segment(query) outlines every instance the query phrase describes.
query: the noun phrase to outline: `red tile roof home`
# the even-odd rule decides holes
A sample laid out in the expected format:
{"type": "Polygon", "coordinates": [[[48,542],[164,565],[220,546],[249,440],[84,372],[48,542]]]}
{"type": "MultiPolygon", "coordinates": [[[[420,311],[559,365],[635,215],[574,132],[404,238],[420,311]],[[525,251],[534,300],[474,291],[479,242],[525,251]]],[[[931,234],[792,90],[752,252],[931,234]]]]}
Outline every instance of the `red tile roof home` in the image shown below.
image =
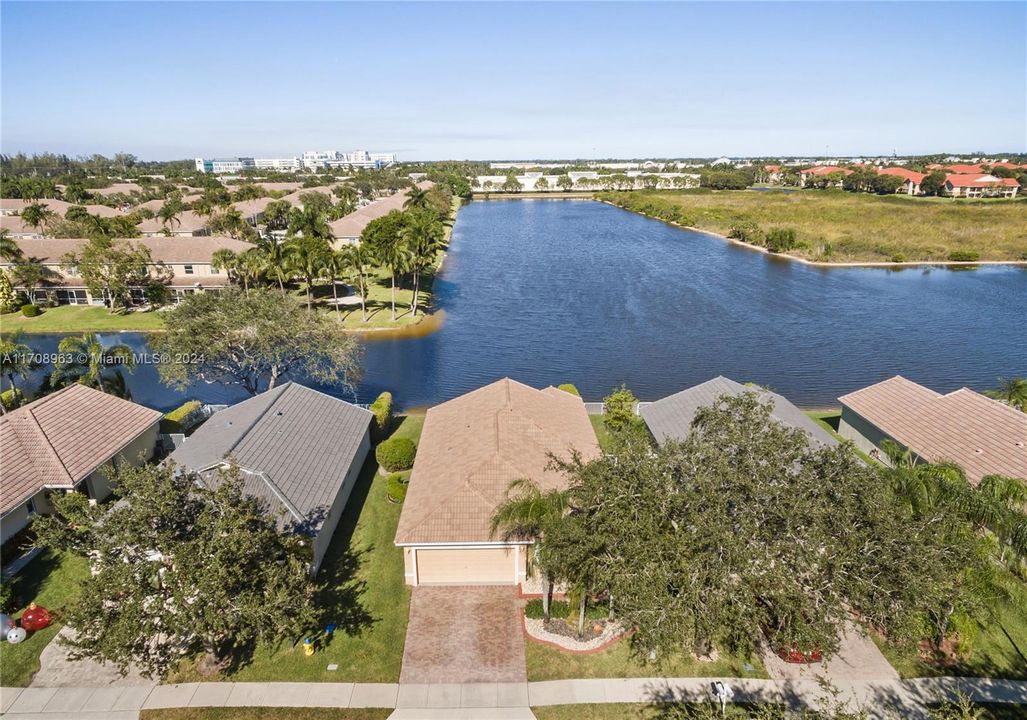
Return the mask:
{"type": "Polygon", "coordinates": [[[822,176],[829,175],[833,173],[841,173],[845,175],[851,174],[853,170],[836,166],[814,166],[814,167],[801,171],[802,173],[822,176]]]}
{"type": "Polygon", "coordinates": [[[993,169],[995,168],[1018,169],[1027,169],[1027,164],[1019,164],[1007,162],[997,162],[993,163],[985,163],[993,169]]]}
{"type": "Polygon", "coordinates": [[[0,513],[8,513],[43,488],[72,488],[117,455],[128,445],[161,419],[159,412],[79,384],[74,384],[0,417],[0,497],[0,513]]]}
{"type": "Polygon", "coordinates": [[[1019,182],[1014,178],[999,178],[991,175],[978,173],[970,174],[951,174],[947,176],[946,183],[950,184],[954,187],[988,188],[999,187],[1019,187],[1019,182]]]}
{"type": "Polygon", "coordinates": [[[957,164],[955,165],[948,165],[943,168],[954,174],[967,174],[984,173],[983,168],[981,164],[957,164]]]}
{"type": "Polygon", "coordinates": [[[768,172],[776,173],[781,171],[781,165],[766,165],[765,168],[768,172]]]}
{"type": "Polygon", "coordinates": [[[587,461],[601,455],[594,432],[581,398],[550,386],[541,391],[505,378],[428,410],[395,539],[397,544],[468,543],[491,542],[490,525],[492,514],[505,499],[510,482],[528,477],[545,490],[566,488],[568,480],[563,474],[549,467],[551,453],[567,459],[574,449],[587,461]]]}
{"type": "Polygon", "coordinates": [[[839,398],[841,403],[928,462],[952,461],[961,466],[972,483],[977,484],[985,475],[994,474],[1027,479],[1027,414],[966,388],[942,395],[900,376],[896,376],[839,398]]]}
{"type": "Polygon", "coordinates": [[[881,175],[890,175],[899,177],[910,182],[918,186],[927,175],[926,174],[913,171],[904,168],[892,167],[879,169],[877,172],[881,175]]]}

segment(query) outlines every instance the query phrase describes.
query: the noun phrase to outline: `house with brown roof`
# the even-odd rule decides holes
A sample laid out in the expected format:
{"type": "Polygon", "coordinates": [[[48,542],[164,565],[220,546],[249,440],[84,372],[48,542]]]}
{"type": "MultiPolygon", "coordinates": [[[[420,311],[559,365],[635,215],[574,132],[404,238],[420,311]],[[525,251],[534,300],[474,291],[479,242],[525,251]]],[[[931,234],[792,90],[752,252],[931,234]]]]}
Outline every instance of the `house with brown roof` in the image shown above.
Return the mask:
{"type": "Polygon", "coordinates": [[[202,216],[191,210],[185,210],[177,215],[174,221],[166,225],[157,217],[142,220],[137,226],[140,233],[143,237],[171,236],[176,237],[187,237],[207,234],[208,218],[202,216]]]}
{"type": "Polygon", "coordinates": [[[48,494],[58,491],[79,491],[96,501],[106,499],[112,492],[104,469],[111,464],[140,465],[152,456],[157,439],[161,413],[77,383],[0,416],[0,541],[5,542],[28,525],[34,514],[50,512],[48,494]]]}
{"type": "MultiPolygon", "coordinates": [[[[330,228],[336,245],[359,244],[362,232],[371,221],[384,216],[393,211],[402,211],[410,191],[403,191],[370,203],[331,223],[330,228]]],[[[423,191],[430,188],[435,184],[430,181],[422,181],[415,186],[423,191]]]]}
{"type": "MultiPolygon", "coordinates": [[[[820,177],[827,178],[837,176],[840,178],[852,174],[853,170],[833,165],[819,165],[799,171],[800,179],[800,185],[805,186],[809,180],[815,177],[820,177]]],[[[841,179],[839,179],[833,184],[838,187],[841,187],[841,179]]]]}
{"type": "Polygon", "coordinates": [[[838,432],[862,450],[887,461],[881,449],[882,441],[889,439],[910,450],[916,461],[930,463],[953,462],[961,466],[973,484],[990,474],[1027,479],[1027,414],[966,388],[943,395],[899,375],[838,398],[843,407],[838,432]]]}
{"type": "Polygon", "coordinates": [[[553,387],[539,390],[506,378],[434,407],[427,413],[395,538],[396,545],[403,549],[407,585],[514,585],[526,580],[531,540],[493,536],[490,531],[491,517],[505,500],[511,481],[528,478],[544,490],[566,488],[568,479],[550,466],[550,454],[566,459],[576,450],[586,461],[600,456],[599,445],[581,398],[553,387]]]}
{"type": "Polygon", "coordinates": [[[1019,182],[1014,178],[1000,178],[990,174],[975,173],[971,174],[951,174],[947,176],[943,188],[943,194],[953,197],[979,198],[984,197],[1001,197],[1012,198],[1016,196],[1019,190],[1019,182]]]}
{"type": "Polygon", "coordinates": [[[926,174],[913,171],[905,168],[895,167],[877,168],[877,174],[882,175],[889,175],[901,178],[903,182],[895,192],[910,195],[919,195],[921,191],[920,186],[922,182],[927,176],[926,174]]]}
{"type": "MultiPolygon", "coordinates": [[[[219,249],[229,249],[240,254],[253,247],[247,242],[227,237],[208,236],[182,237],[155,236],[126,240],[134,246],[147,248],[155,265],[159,263],[171,271],[170,289],[172,302],[177,302],[187,295],[211,289],[219,289],[231,285],[231,279],[224,269],[215,270],[212,265],[212,254],[219,249]]],[[[104,299],[98,296],[94,297],[75,268],[64,264],[63,259],[67,254],[79,252],[89,239],[54,239],[18,238],[17,243],[24,257],[35,259],[51,272],[49,280],[35,290],[36,300],[46,300],[51,292],[55,294],[58,304],[103,305],[104,299]]],[[[145,302],[145,287],[132,287],[133,300],[141,304],[145,302]]],[[[10,259],[0,258],[0,268],[9,271],[14,265],[10,259]]],[[[16,290],[24,292],[25,287],[15,286],[16,290]]]]}

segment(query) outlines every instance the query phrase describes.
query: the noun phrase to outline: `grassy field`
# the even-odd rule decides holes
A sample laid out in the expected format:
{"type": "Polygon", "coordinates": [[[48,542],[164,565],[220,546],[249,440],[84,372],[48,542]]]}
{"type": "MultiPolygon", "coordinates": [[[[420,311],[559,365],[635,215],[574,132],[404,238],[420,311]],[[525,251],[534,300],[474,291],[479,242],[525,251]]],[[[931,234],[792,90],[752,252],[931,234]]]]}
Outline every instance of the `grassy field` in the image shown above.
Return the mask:
{"type": "Polygon", "coordinates": [[[589,415],[589,418],[601,449],[605,452],[612,452],[613,448],[612,446],[613,440],[612,436],[604,421],[604,415],[589,415]]]}
{"type": "MultiPolygon", "coordinates": [[[[56,554],[46,549],[10,581],[19,610],[12,615],[18,618],[30,602],[35,602],[58,614],[77,594],[80,582],[87,576],[88,568],[85,559],[67,554],[56,554]]],[[[62,627],[58,621],[46,629],[30,634],[28,638],[19,644],[0,643],[0,685],[8,687],[23,687],[28,685],[32,677],[40,669],[39,658],[42,651],[62,627]]]]}
{"type": "Polygon", "coordinates": [[[343,708],[239,707],[211,707],[207,708],[183,708],[152,710],[141,710],[140,720],[307,720],[315,717],[319,720],[384,720],[394,711],[390,709],[370,708],[353,709],[343,708]]]}
{"type": "MultiPolygon", "coordinates": [[[[844,442],[845,438],[838,434],[838,430],[841,414],[841,410],[833,409],[835,410],[807,411],[806,414],[815,422],[830,433],[834,438],[840,442],[844,442]]],[[[862,451],[854,447],[853,450],[863,461],[871,465],[876,465],[878,462],[862,451]]]]}
{"type": "MultiPolygon", "coordinates": [[[[198,676],[191,661],[180,669],[170,681],[177,682],[205,680],[323,682],[397,682],[400,672],[408,614],[410,591],[405,585],[402,552],[392,544],[402,505],[387,501],[385,478],[379,475],[372,455],[365,466],[349,500],[319,574],[319,580],[328,584],[330,591],[320,600],[324,606],[337,608],[339,631],[311,657],[307,657],[299,644],[280,647],[258,646],[250,659],[224,677],[204,678],[198,676]],[[327,671],[328,664],[339,664],[336,671],[327,671]],[[352,635],[342,631],[349,624],[352,635]]],[[[423,415],[399,419],[394,434],[417,440],[423,423],[423,415]]]]}
{"type": "Polygon", "coordinates": [[[20,312],[7,314],[0,316],[0,332],[9,333],[21,330],[28,333],[63,333],[138,331],[148,331],[161,330],[163,326],[163,318],[159,312],[136,312],[111,314],[105,307],[68,305],[44,309],[41,315],[32,318],[24,317],[20,312]]]}
{"type": "Polygon", "coordinates": [[[754,657],[747,661],[725,657],[713,662],[700,662],[690,655],[681,655],[670,658],[659,664],[644,664],[631,655],[629,642],[625,639],[598,653],[581,654],[567,653],[537,642],[526,640],[526,666],[529,681],[587,678],[620,678],[660,676],[665,677],[715,677],[740,676],[756,678],[767,678],[766,672],[758,658],[754,657]],[[754,670],[747,672],[742,668],[745,662],[750,662],[754,670]]]}
{"type": "Polygon", "coordinates": [[[874,638],[888,660],[903,677],[960,676],[1027,679],[1027,584],[1012,580],[1015,591],[1011,597],[1001,602],[993,619],[981,626],[974,642],[972,654],[968,658],[956,663],[934,662],[918,653],[916,648],[895,648],[879,638],[874,638]]]}
{"type": "Polygon", "coordinates": [[[813,190],[789,192],[713,191],[701,192],[642,192],[607,194],[601,196],[625,208],[724,235],[741,222],[755,222],[763,232],[778,227],[795,229],[800,246],[787,254],[807,259],[828,262],[888,262],[902,255],[906,261],[945,261],[953,251],[977,252],[980,260],[1027,260],[1027,200],[949,200],[828,191],[813,190]]]}

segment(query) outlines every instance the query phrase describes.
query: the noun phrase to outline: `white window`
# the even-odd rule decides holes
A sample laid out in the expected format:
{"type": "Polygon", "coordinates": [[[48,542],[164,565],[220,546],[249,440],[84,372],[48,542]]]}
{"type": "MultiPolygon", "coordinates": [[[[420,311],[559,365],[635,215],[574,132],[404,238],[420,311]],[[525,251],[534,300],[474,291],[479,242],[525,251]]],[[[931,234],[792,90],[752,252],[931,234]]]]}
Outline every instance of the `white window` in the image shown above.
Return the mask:
{"type": "Polygon", "coordinates": [[[184,265],[184,273],[188,275],[194,274],[194,269],[193,265],[184,265]]]}

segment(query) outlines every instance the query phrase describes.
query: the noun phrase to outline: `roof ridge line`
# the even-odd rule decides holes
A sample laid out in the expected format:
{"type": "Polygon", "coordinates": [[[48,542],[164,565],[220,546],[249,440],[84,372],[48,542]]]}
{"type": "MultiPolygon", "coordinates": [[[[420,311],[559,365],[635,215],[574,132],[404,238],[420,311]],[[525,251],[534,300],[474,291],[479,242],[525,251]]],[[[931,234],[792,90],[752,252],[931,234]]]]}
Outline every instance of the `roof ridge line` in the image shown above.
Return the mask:
{"type": "Polygon", "coordinates": [[[43,438],[45,445],[52,457],[56,460],[58,465],[73,485],[77,481],[71,474],[64,462],[53,446],[45,431],[44,431],[36,418],[33,410],[28,410],[25,414],[31,419],[32,425],[40,436],[43,438]]]}
{"type": "Polygon", "coordinates": [[[253,470],[237,463],[235,464],[243,471],[260,477],[272,492],[293,516],[298,521],[302,522],[306,519],[271,478],[266,471],[260,470],[253,470]]]}

